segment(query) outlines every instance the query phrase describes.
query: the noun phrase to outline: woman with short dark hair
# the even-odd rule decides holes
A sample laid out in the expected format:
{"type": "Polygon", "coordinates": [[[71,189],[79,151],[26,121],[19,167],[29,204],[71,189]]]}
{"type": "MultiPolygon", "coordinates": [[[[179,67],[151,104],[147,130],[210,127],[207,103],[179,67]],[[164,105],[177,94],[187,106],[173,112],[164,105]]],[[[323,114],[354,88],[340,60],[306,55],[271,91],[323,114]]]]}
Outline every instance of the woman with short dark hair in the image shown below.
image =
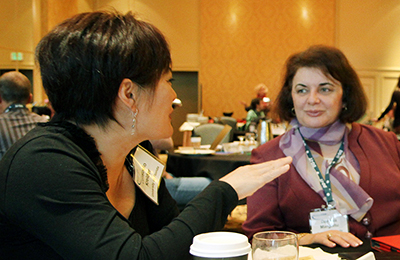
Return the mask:
{"type": "Polygon", "coordinates": [[[189,248],[195,235],[223,228],[228,215],[237,204],[238,200],[250,195],[264,184],[288,170],[291,158],[240,168],[212,183],[200,194],[190,202],[180,214],[175,202],[168,192],[162,179],[157,162],[151,162],[157,166],[150,172],[150,166],[131,156],[131,150],[143,141],[171,137],[173,129],[171,123],[172,103],[176,95],[171,85],[172,77],[170,51],[164,36],[152,25],[136,19],[131,13],[124,15],[114,12],[95,12],[80,14],[64,21],[47,34],[40,42],[36,51],[45,90],[55,111],[55,115],[50,122],[38,126],[10,148],[0,163],[0,250],[2,259],[183,259],[189,258],[189,248]],[[151,183],[146,190],[144,185],[151,183]]]}

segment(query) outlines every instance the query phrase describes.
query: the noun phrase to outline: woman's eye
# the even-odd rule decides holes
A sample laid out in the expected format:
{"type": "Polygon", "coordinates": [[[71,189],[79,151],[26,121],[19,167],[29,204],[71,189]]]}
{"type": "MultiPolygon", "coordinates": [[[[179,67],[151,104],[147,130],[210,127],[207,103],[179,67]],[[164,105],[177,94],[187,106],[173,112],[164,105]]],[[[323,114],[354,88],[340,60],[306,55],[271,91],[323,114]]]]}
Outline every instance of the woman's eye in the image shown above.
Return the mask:
{"type": "Polygon", "coordinates": [[[171,78],[167,81],[172,84],[172,82],[176,79],[173,78],[171,78]]]}
{"type": "Polygon", "coordinates": [[[297,88],[296,93],[300,94],[307,93],[307,89],[298,89],[297,88]]]}
{"type": "Polygon", "coordinates": [[[332,91],[332,89],[327,87],[323,87],[325,88],[321,88],[320,91],[324,93],[327,93],[332,91]]]}

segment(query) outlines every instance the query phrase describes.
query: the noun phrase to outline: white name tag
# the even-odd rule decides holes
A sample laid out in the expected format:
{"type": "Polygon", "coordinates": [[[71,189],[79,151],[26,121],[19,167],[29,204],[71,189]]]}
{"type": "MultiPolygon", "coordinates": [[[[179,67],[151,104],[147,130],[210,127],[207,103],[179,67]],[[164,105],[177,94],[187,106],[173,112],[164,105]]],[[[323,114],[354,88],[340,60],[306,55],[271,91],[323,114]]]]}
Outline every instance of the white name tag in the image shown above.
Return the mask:
{"type": "Polygon", "coordinates": [[[318,233],[330,230],[337,230],[345,232],[349,232],[348,225],[348,216],[340,213],[335,209],[331,209],[327,210],[325,209],[316,211],[310,212],[310,218],[309,220],[312,234],[318,233]]]}
{"type": "Polygon", "coordinates": [[[134,164],[135,170],[134,180],[137,185],[152,201],[158,205],[158,190],[165,165],[161,162],[156,157],[140,146],[138,146],[134,155],[132,155],[134,164]]]}

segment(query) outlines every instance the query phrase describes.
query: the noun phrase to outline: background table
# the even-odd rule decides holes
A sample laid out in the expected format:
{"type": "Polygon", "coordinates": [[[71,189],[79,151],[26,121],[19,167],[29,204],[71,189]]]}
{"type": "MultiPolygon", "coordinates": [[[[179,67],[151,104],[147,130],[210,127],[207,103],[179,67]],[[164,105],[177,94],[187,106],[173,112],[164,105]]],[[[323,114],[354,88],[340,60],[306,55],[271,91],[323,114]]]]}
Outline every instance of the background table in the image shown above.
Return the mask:
{"type": "Polygon", "coordinates": [[[185,155],[174,153],[170,153],[168,156],[166,170],[170,173],[177,177],[208,177],[214,180],[218,179],[222,177],[237,168],[246,165],[250,164],[250,154],[240,154],[220,155],[216,154],[212,155],[185,155]]]}

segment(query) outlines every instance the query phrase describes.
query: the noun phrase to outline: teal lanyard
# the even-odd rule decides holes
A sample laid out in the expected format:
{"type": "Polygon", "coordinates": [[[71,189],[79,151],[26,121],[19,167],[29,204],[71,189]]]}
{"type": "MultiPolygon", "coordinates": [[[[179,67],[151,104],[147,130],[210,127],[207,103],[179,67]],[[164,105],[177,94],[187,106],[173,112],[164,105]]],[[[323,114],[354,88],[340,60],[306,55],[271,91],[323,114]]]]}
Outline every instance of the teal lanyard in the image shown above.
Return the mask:
{"type": "Polygon", "coordinates": [[[312,155],[311,151],[306,143],[306,142],[303,136],[300,131],[300,129],[298,129],[303,141],[306,151],[306,153],[308,160],[313,167],[316,172],[317,172],[318,178],[327,200],[328,208],[333,208],[335,207],[335,203],[333,199],[331,186],[330,177],[329,173],[332,167],[337,163],[344,152],[344,140],[343,142],[344,136],[343,138],[340,146],[334,158],[326,170],[325,177],[325,179],[324,179],[320,170],[318,167],[316,162],[312,155]]]}

